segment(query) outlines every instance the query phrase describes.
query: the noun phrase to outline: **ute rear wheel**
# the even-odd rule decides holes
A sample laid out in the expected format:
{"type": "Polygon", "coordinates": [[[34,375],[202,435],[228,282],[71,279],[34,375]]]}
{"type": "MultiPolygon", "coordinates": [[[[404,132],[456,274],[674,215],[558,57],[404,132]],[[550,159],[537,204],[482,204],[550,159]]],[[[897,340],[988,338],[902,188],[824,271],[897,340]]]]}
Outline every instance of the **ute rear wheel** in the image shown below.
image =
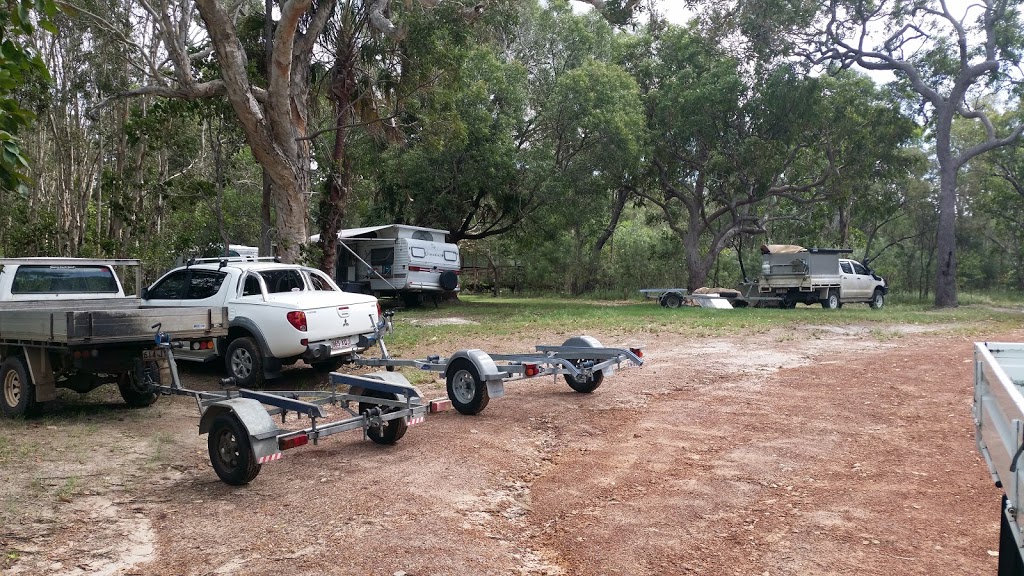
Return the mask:
{"type": "Polygon", "coordinates": [[[827,309],[834,310],[840,308],[840,301],[839,297],[838,292],[834,290],[830,290],[827,296],[821,303],[822,308],[827,309]]]}
{"type": "Polygon", "coordinates": [[[0,406],[5,416],[12,417],[31,415],[37,411],[38,405],[35,400],[35,388],[23,359],[18,356],[9,356],[0,366],[0,384],[2,391],[0,406]]]}
{"type": "Polygon", "coordinates": [[[211,463],[216,473],[221,480],[230,485],[239,486],[247,484],[257,476],[261,468],[253,452],[248,434],[236,416],[230,413],[223,413],[215,416],[208,434],[208,449],[211,463]]]}
{"type": "Polygon", "coordinates": [[[152,385],[159,382],[159,368],[155,362],[146,362],[142,364],[137,363],[134,369],[123,373],[119,376],[118,386],[121,396],[130,407],[146,407],[155,403],[159,395],[153,390],[152,385]]]}
{"type": "MultiPolygon", "coordinates": [[[[385,421],[380,426],[371,426],[366,429],[367,437],[375,443],[383,445],[390,445],[395,443],[404,436],[408,429],[407,420],[403,417],[385,421]]],[[[362,414],[374,408],[378,409],[384,414],[398,410],[394,407],[366,402],[359,402],[359,413],[362,414]]],[[[372,397],[393,400],[399,399],[395,394],[373,391],[366,391],[361,395],[372,397]]]]}
{"type": "Polygon", "coordinates": [[[489,396],[486,385],[481,379],[475,366],[469,359],[459,358],[450,363],[446,368],[447,393],[453,407],[459,412],[466,415],[475,415],[482,411],[489,402],[489,396]]]}
{"type": "Polygon", "coordinates": [[[225,359],[228,374],[233,378],[237,386],[247,388],[258,388],[263,386],[265,379],[262,354],[255,340],[251,337],[240,337],[232,341],[227,348],[225,359]]]}

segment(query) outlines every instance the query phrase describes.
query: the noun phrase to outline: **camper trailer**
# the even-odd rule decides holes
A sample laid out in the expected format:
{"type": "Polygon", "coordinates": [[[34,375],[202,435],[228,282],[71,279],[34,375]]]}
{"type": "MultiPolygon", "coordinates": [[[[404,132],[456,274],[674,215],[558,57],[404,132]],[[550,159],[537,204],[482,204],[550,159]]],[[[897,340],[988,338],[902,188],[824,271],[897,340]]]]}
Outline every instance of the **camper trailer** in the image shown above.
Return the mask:
{"type": "Polygon", "coordinates": [[[458,245],[445,242],[446,230],[394,224],[373,227],[347,229],[339,232],[337,282],[345,291],[360,291],[382,296],[399,296],[413,303],[421,302],[425,295],[435,295],[458,290],[461,263],[458,245]]]}

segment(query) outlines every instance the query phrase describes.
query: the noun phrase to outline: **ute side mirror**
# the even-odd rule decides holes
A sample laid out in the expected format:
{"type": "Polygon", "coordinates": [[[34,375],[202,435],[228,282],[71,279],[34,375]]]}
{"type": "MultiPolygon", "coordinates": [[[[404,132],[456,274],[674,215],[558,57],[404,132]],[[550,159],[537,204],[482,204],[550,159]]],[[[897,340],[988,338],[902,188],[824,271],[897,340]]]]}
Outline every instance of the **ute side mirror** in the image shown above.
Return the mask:
{"type": "Polygon", "coordinates": [[[141,290],[141,299],[148,299],[149,294],[149,290],[148,287],[143,287],[141,290]]]}

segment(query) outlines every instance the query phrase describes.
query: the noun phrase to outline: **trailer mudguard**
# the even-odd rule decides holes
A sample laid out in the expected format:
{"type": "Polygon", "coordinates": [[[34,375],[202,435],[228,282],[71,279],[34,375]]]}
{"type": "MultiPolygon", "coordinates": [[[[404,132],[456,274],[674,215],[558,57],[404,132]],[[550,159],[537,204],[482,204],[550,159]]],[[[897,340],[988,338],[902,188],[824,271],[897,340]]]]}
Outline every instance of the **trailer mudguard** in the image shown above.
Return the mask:
{"type": "Polygon", "coordinates": [[[280,452],[278,446],[277,437],[280,432],[275,422],[260,402],[254,399],[242,398],[232,398],[215,402],[206,408],[201,417],[199,431],[201,435],[209,432],[213,419],[218,415],[224,413],[233,413],[246,430],[255,456],[257,460],[280,452]]]}
{"type": "MultiPolygon", "coordinates": [[[[504,396],[504,374],[500,371],[491,357],[486,353],[478,349],[460,350],[448,358],[446,364],[450,366],[455,360],[462,358],[466,359],[473,364],[481,381],[486,383],[489,398],[499,398],[504,396]]],[[[447,378],[447,371],[442,375],[447,378]]]]}
{"type": "Polygon", "coordinates": [[[381,371],[360,376],[349,375],[337,373],[330,373],[330,381],[332,385],[347,385],[351,387],[350,393],[360,395],[366,390],[396,394],[402,401],[406,398],[423,398],[422,393],[405,378],[401,373],[381,371]]]}

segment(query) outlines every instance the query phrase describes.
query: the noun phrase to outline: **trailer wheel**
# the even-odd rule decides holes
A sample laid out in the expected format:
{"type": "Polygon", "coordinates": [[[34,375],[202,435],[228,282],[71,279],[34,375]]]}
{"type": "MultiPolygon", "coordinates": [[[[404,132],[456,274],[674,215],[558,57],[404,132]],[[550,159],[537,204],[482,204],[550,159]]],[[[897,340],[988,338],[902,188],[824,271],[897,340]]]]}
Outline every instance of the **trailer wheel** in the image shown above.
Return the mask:
{"type": "Polygon", "coordinates": [[[827,309],[834,310],[840,308],[840,301],[839,296],[837,291],[833,290],[829,290],[827,297],[821,301],[822,308],[827,309]]]}
{"type": "Polygon", "coordinates": [[[682,299],[679,294],[673,293],[668,293],[662,296],[662,302],[663,306],[670,308],[678,308],[682,303],[682,299]]]}
{"type": "Polygon", "coordinates": [[[263,360],[261,352],[253,337],[241,337],[232,341],[228,347],[226,354],[226,366],[229,376],[233,377],[237,386],[245,388],[261,388],[266,380],[263,370],[263,360]]]}
{"type": "MultiPolygon", "coordinates": [[[[366,429],[366,434],[375,444],[390,445],[395,443],[404,436],[408,429],[408,425],[404,417],[386,421],[380,426],[372,426],[366,429]]],[[[397,410],[393,407],[364,402],[359,402],[359,414],[364,413],[373,408],[379,408],[383,414],[397,410]]],[[[393,394],[367,390],[361,395],[366,396],[393,400],[397,400],[397,396],[393,394]]]]}
{"type": "MultiPolygon", "coordinates": [[[[574,390],[581,393],[590,393],[597,389],[603,381],[604,374],[601,370],[593,373],[590,377],[575,377],[565,373],[564,378],[567,384],[574,390]]],[[[581,336],[568,339],[563,344],[563,346],[579,347],[589,347],[598,348],[602,345],[595,339],[588,336],[581,336]]],[[[578,368],[582,366],[583,360],[579,359],[570,359],[574,366],[578,368]]]]}
{"type": "Polygon", "coordinates": [[[459,412],[466,415],[475,415],[482,411],[489,402],[489,395],[486,386],[480,377],[473,363],[465,358],[460,358],[450,363],[446,368],[447,392],[454,408],[459,412]]]}
{"type": "Polygon", "coordinates": [[[220,479],[229,485],[240,486],[247,484],[257,476],[262,466],[257,463],[247,432],[234,414],[223,413],[218,415],[213,419],[208,436],[208,450],[212,466],[220,479]]]}
{"type": "Polygon", "coordinates": [[[155,403],[158,398],[158,394],[152,390],[151,383],[156,383],[159,378],[159,368],[155,362],[147,362],[141,366],[142,372],[142,381],[140,382],[138,376],[138,368],[124,372],[119,376],[118,385],[121,396],[130,407],[146,407],[155,403]]]}
{"type": "Polygon", "coordinates": [[[879,309],[883,308],[885,299],[883,294],[881,290],[875,290],[871,300],[869,303],[870,308],[875,309],[879,309]]]}
{"type": "Polygon", "coordinates": [[[9,356],[0,366],[0,384],[2,384],[2,401],[0,405],[4,414],[9,417],[26,416],[35,414],[38,410],[39,405],[35,400],[35,389],[22,358],[18,356],[9,356]]]}

